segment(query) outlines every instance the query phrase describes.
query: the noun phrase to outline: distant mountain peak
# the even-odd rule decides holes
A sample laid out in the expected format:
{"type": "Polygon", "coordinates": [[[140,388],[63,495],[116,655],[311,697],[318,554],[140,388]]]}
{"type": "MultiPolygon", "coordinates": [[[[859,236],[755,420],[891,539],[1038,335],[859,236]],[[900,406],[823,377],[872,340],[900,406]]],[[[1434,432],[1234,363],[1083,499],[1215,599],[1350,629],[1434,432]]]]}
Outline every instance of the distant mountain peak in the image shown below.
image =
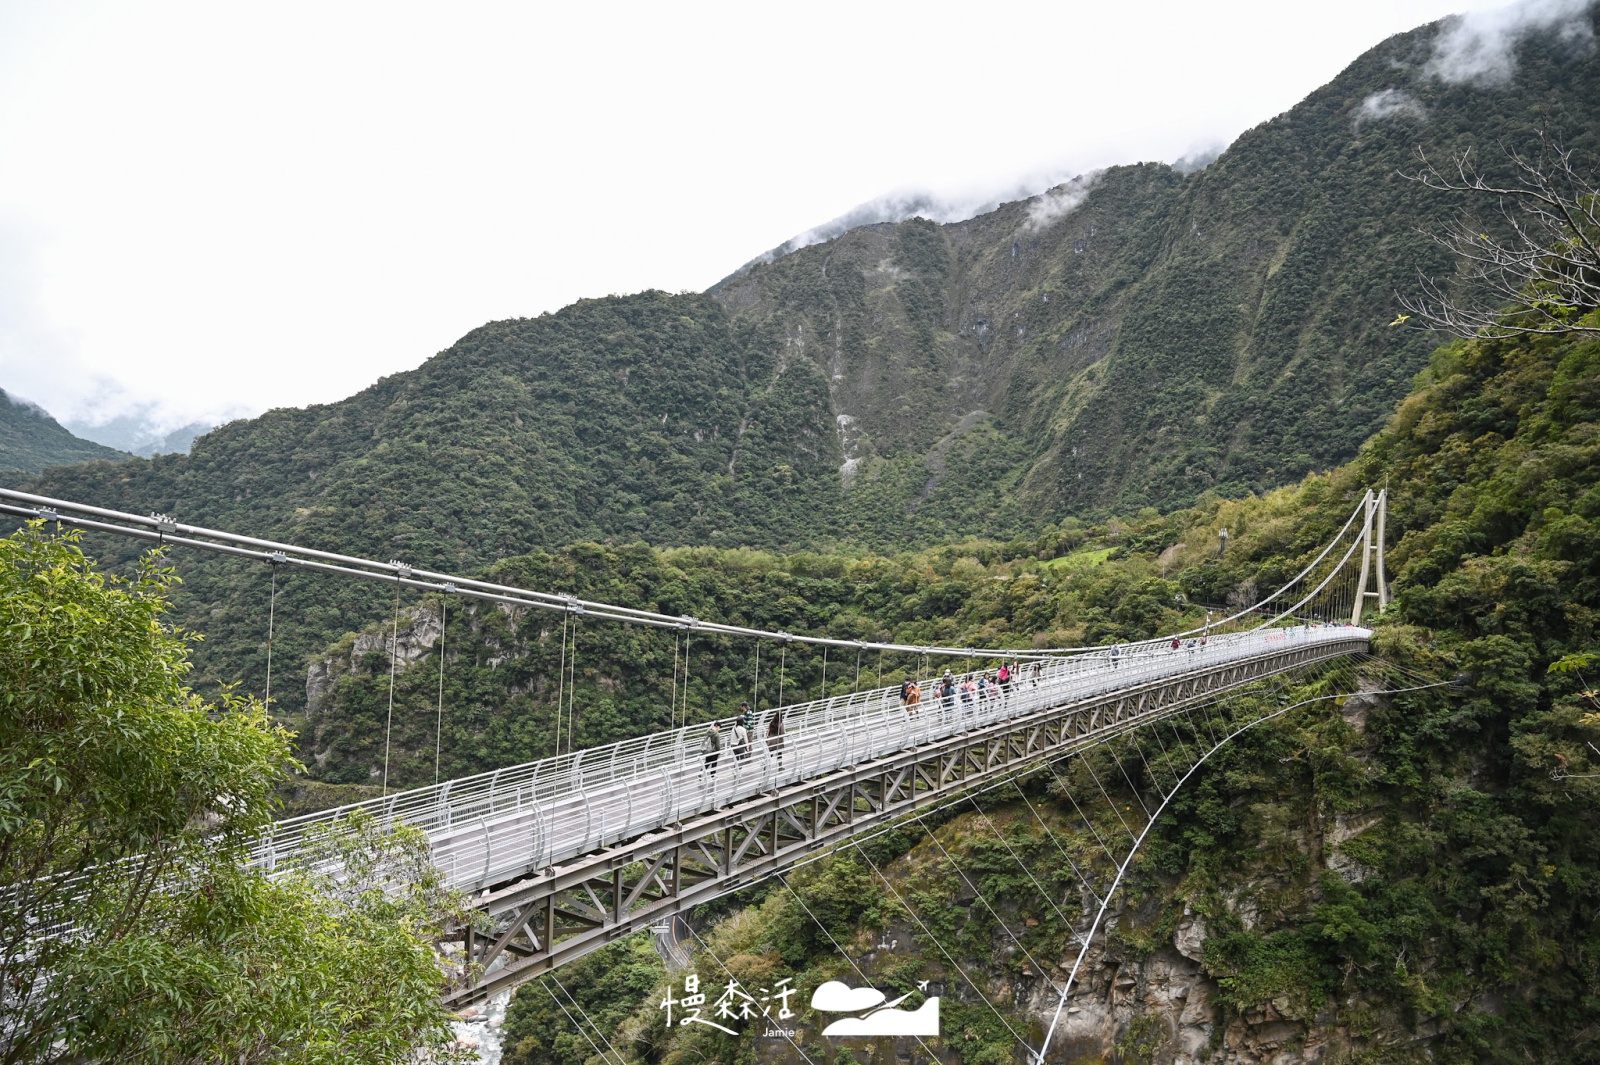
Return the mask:
{"type": "Polygon", "coordinates": [[[116,460],[130,458],[126,453],[75,436],[60,424],[42,406],[0,388],[0,483],[17,483],[50,467],[99,460],[116,460]]]}

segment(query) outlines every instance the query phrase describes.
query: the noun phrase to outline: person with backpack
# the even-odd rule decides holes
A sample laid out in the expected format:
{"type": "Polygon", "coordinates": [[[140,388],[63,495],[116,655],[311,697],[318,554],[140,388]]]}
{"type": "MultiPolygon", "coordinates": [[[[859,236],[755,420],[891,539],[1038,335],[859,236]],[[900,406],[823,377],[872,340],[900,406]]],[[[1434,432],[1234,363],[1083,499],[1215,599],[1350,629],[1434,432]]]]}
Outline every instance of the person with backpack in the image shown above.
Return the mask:
{"type": "Polygon", "coordinates": [[[705,771],[709,780],[714,781],[723,746],[723,736],[718,722],[713,721],[703,736],[700,745],[700,751],[705,757],[705,771]]]}
{"type": "Polygon", "coordinates": [[[956,684],[951,670],[947,669],[944,673],[939,691],[941,703],[941,717],[948,717],[953,710],[955,705],[956,684]]]}
{"type": "Polygon", "coordinates": [[[742,763],[748,758],[751,735],[750,729],[745,725],[746,715],[748,704],[744,704],[741,708],[741,714],[735,718],[732,730],[732,746],[736,762],[742,763]]]}
{"type": "Polygon", "coordinates": [[[900,689],[900,699],[903,710],[909,710],[911,703],[911,690],[914,685],[911,680],[908,678],[903,680],[900,689]]]}
{"type": "Polygon", "coordinates": [[[1012,676],[1008,663],[1002,663],[997,676],[997,681],[1003,700],[1009,697],[1012,676]]]}
{"type": "Polygon", "coordinates": [[[908,716],[918,715],[921,696],[920,686],[914,681],[908,681],[907,700],[907,710],[908,716]]]}

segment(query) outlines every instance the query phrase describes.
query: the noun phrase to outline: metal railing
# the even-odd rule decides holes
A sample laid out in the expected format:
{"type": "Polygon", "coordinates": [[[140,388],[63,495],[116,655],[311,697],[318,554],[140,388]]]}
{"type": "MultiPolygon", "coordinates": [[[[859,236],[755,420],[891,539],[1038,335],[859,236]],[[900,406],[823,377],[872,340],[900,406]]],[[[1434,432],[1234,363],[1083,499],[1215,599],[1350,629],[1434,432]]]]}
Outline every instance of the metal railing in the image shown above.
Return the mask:
{"type": "Polygon", "coordinates": [[[483,888],[783,786],[986,725],[1154,681],[1247,658],[1287,645],[1337,641],[1370,631],[1347,626],[1267,627],[1187,642],[1174,651],[1164,640],[1043,661],[1037,675],[1027,666],[1008,685],[978,694],[958,690],[981,673],[954,674],[955,695],[940,697],[938,676],[921,680],[922,702],[903,708],[897,687],[884,687],[795,704],[761,713],[747,746],[735,750],[728,732],[713,760],[700,747],[710,725],[692,725],[463,778],[280,822],[258,850],[256,859],[269,869],[297,857],[307,829],[361,809],[383,824],[410,824],[429,834],[434,861],[451,885],[468,891],[483,888]],[[765,736],[773,714],[783,713],[782,737],[765,736]]]}

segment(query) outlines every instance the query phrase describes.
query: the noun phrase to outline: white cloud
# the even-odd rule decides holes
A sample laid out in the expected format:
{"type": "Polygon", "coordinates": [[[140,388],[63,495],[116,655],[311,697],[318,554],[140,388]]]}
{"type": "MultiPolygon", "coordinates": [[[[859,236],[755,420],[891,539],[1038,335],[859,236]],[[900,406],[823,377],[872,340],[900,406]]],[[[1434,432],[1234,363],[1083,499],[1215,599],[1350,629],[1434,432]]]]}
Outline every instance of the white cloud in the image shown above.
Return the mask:
{"type": "Polygon", "coordinates": [[[411,368],[484,321],[550,312],[581,297],[645,289],[702,290],[787,233],[818,240],[876,189],[910,189],[865,206],[866,217],[956,219],[1112,164],[1181,157],[1197,141],[1223,141],[1293,105],[1382,38],[1482,0],[1349,0],[1341,5],[1170,5],[1155,16],[1115,5],[1065,5],[1056,0],[1002,0],[981,20],[953,2],[827,0],[758,9],[726,2],[607,7],[473,0],[449,7],[286,0],[269,7],[187,0],[14,0],[0,5],[0,219],[32,236],[20,250],[0,226],[0,383],[59,414],[112,418],[152,402],[168,424],[338,399],[389,373],[411,368]]]}
{"type": "Polygon", "coordinates": [[[1025,228],[1031,231],[1039,231],[1047,228],[1071,212],[1083,202],[1099,178],[1101,171],[1093,171],[1075,178],[1045,192],[1031,201],[1028,208],[1028,219],[1025,228]]]}
{"type": "Polygon", "coordinates": [[[1411,94],[1401,89],[1390,88],[1367,96],[1358,108],[1354,121],[1357,127],[1367,121],[1381,121],[1396,116],[1403,116],[1425,121],[1427,114],[1425,106],[1411,94]]]}
{"type": "Polygon", "coordinates": [[[1593,48],[1594,38],[1589,12],[1593,0],[1524,0],[1506,7],[1468,12],[1448,19],[1433,43],[1433,53],[1424,73],[1447,83],[1470,83],[1488,86],[1507,83],[1516,70],[1515,47],[1530,33],[1555,30],[1558,41],[1572,47],[1593,48]]]}
{"type": "Polygon", "coordinates": [[[827,981],[817,987],[811,998],[812,1008],[828,1012],[852,1012],[871,1008],[885,1001],[885,993],[869,987],[853,988],[841,981],[827,981]]]}

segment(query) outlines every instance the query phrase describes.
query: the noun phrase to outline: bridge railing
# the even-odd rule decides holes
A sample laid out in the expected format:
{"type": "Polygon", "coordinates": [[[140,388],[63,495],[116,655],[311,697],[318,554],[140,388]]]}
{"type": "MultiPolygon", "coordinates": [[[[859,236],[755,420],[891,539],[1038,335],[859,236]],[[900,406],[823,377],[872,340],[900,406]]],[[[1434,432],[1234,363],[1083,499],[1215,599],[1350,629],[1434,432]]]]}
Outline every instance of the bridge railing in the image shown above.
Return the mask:
{"type": "MultiPolygon", "coordinates": [[[[898,687],[877,688],[781,707],[786,727],[780,743],[768,743],[765,732],[774,710],[760,714],[755,735],[743,751],[732,750],[729,735],[712,768],[699,748],[709,724],[693,725],[451,781],[280,823],[259,850],[259,860],[269,867],[295,857],[306,829],[363,807],[384,823],[406,823],[425,830],[433,840],[435,861],[454,885],[474,888],[604,846],[762,792],[988,724],[1116,688],[1256,654],[1280,640],[1338,638],[1350,631],[1301,627],[1264,629],[1184,642],[1176,652],[1163,640],[1045,660],[1036,678],[1027,665],[1003,692],[990,688],[983,697],[940,699],[937,676],[921,680],[922,702],[910,710],[901,706],[898,687]]],[[[956,686],[987,671],[953,675],[956,686]]]]}

